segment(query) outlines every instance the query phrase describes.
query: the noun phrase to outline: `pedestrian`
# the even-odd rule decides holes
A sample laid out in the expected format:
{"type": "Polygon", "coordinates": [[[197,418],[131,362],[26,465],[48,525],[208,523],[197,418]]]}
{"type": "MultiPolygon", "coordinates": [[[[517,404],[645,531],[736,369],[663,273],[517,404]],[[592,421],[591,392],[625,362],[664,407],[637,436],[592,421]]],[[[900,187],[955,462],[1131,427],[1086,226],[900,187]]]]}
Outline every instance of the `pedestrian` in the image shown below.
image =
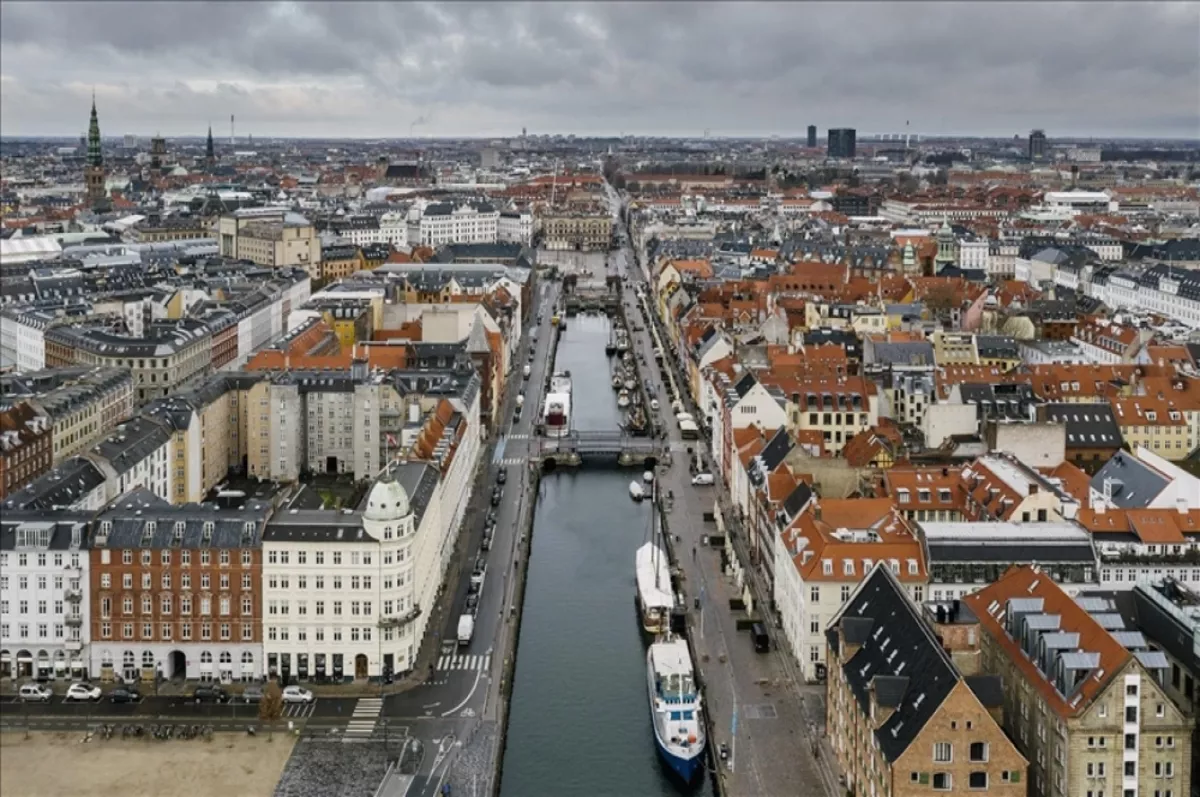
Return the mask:
{"type": "Polygon", "coordinates": [[[695,545],[693,545],[692,548],[692,553],[693,561],[696,561],[697,549],[695,545]]]}

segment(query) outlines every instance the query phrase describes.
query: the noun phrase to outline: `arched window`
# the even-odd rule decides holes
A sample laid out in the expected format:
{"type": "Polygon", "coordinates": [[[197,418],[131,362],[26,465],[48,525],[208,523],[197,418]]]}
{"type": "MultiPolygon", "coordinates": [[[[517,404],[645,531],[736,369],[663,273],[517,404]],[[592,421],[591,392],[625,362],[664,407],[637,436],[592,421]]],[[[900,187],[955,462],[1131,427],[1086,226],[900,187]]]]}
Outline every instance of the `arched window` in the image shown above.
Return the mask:
{"type": "Polygon", "coordinates": [[[142,668],[153,668],[155,663],[155,659],[153,651],[149,650],[144,650],[142,657],[142,668]]]}
{"type": "Polygon", "coordinates": [[[202,664],[212,664],[212,655],[210,651],[205,651],[201,653],[200,660],[202,664]]]}
{"type": "Polygon", "coordinates": [[[232,654],[228,651],[222,651],[219,656],[219,660],[221,664],[232,664],[232,654]]]}
{"type": "Polygon", "coordinates": [[[126,649],[123,654],[123,664],[126,669],[132,668],[135,666],[136,658],[134,652],[126,649]]]}
{"type": "Polygon", "coordinates": [[[253,664],[254,658],[252,652],[248,651],[244,651],[241,656],[241,662],[244,664],[253,664]]]}
{"type": "Polygon", "coordinates": [[[101,656],[101,661],[102,667],[112,667],[114,662],[112,654],[110,650],[103,650],[101,656]]]}

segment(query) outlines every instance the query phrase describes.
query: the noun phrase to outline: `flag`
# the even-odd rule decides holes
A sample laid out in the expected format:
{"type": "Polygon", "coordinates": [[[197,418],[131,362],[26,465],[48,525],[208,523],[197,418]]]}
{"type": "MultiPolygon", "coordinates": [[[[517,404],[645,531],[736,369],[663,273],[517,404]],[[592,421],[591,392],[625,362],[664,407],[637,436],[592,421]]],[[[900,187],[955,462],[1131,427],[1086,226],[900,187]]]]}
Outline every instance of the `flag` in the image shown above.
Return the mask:
{"type": "Polygon", "coordinates": [[[386,434],[386,438],[388,445],[394,446],[397,445],[397,441],[394,435],[390,433],[386,434]]]}

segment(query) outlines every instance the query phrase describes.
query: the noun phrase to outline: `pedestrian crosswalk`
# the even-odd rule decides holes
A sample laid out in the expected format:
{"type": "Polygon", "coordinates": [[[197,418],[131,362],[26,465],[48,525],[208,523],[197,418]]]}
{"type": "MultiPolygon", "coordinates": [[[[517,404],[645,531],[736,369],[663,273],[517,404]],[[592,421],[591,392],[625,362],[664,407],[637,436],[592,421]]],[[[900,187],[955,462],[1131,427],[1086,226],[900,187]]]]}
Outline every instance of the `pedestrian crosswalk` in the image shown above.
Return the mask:
{"type": "Polygon", "coordinates": [[[520,465],[527,460],[511,457],[509,458],[504,458],[497,461],[496,464],[504,466],[515,466],[520,465]]]}
{"type": "Polygon", "coordinates": [[[475,671],[488,669],[490,662],[490,654],[467,655],[447,654],[441,656],[437,666],[438,670],[466,670],[475,671]]]}
{"type": "Polygon", "coordinates": [[[283,709],[283,717],[301,718],[307,717],[312,715],[315,707],[315,701],[306,703],[285,703],[283,709]]]}
{"type": "Polygon", "coordinates": [[[366,737],[372,735],[383,707],[383,700],[379,698],[360,698],[356,703],[351,719],[348,723],[345,732],[345,740],[350,741],[356,737],[366,737]]]}

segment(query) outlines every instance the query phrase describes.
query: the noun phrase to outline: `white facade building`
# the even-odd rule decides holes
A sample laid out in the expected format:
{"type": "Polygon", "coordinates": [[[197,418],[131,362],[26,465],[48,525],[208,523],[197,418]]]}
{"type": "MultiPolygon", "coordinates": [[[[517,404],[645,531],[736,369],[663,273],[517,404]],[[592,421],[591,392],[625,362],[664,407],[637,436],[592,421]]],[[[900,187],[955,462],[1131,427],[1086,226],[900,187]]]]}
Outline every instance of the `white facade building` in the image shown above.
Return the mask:
{"type": "Polygon", "coordinates": [[[408,246],[408,226],[405,214],[398,211],[389,211],[381,216],[379,220],[379,243],[387,243],[397,248],[408,246]]]}
{"type": "Polygon", "coordinates": [[[405,463],[387,472],[372,488],[360,514],[329,511],[292,511],[269,522],[264,538],[263,595],[264,650],[268,672],[295,678],[338,681],[371,679],[411,671],[428,621],[429,610],[446,571],[427,555],[440,547],[441,538],[449,533],[435,497],[439,479],[437,468],[427,463],[405,463]]]}
{"type": "Polygon", "coordinates": [[[463,243],[492,243],[497,242],[499,211],[489,204],[482,202],[469,202],[456,205],[449,201],[414,205],[408,216],[408,245],[438,247],[446,244],[463,243]]]}
{"type": "Polygon", "coordinates": [[[497,241],[504,242],[513,242],[527,245],[531,243],[533,232],[534,222],[532,214],[526,210],[519,211],[504,211],[499,214],[497,222],[497,241]]]}
{"type": "Polygon", "coordinates": [[[89,607],[87,532],[88,516],[73,514],[6,511],[0,522],[0,677],[86,678],[89,607]]]}

